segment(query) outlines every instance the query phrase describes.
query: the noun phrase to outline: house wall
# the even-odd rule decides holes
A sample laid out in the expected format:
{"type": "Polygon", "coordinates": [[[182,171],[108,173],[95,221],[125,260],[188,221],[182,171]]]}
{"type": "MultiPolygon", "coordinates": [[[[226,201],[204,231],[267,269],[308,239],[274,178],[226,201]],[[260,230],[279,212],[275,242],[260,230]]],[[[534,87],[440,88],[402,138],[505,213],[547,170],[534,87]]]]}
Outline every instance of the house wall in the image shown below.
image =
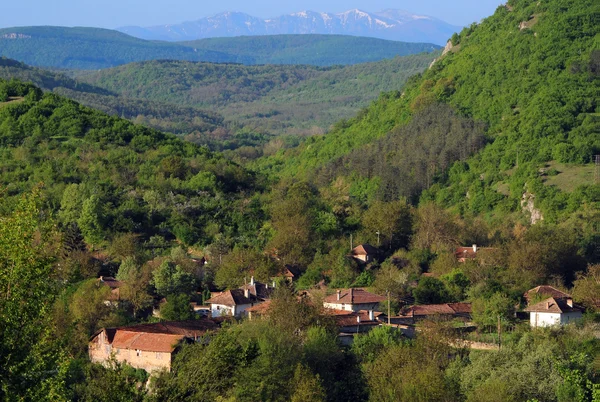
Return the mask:
{"type": "Polygon", "coordinates": [[[552,313],[534,312],[530,312],[530,325],[533,327],[545,327],[557,325],[562,325],[561,314],[559,313],[552,313]]]}
{"type": "Polygon", "coordinates": [[[211,304],[211,311],[212,317],[231,316],[239,317],[244,314],[245,310],[253,306],[253,304],[246,304],[234,306],[230,306],[215,304],[211,304]]]}
{"type": "Polygon", "coordinates": [[[92,363],[106,364],[114,355],[115,360],[122,363],[125,362],[133,367],[143,369],[150,372],[166,369],[170,372],[172,355],[167,352],[153,352],[114,348],[108,343],[104,332],[102,332],[89,343],[89,356],[92,363]]]}
{"type": "Polygon", "coordinates": [[[172,354],[167,352],[156,352],[136,350],[113,348],[115,359],[120,362],[126,362],[133,367],[143,369],[149,372],[157,371],[165,369],[170,372],[172,354]]]}
{"type": "Polygon", "coordinates": [[[565,325],[580,320],[583,316],[582,312],[569,312],[571,313],[566,313],[561,315],[561,325],[565,325]]]}
{"type": "Polygon", "coordinates": [[[379,306],[379,303],[369,303],[353,304],[337,303],[325,302],[324,305],[325,308],[335,309],[347,311],[352,311],[357,312],[361,310],[377,310],[379,306]]]}

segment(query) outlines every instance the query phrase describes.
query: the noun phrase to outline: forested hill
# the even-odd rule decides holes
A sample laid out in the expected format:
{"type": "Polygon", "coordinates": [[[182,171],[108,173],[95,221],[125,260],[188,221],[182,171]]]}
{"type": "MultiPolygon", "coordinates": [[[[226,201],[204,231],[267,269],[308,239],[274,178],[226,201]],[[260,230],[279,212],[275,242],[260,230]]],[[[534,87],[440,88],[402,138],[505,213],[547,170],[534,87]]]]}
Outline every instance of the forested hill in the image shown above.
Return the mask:
{"type": "Polygon", "coordinates": [[[195,42],[190,44],[142,40],[119,32],[105,29],[78,27],[74,28],[58,27],[15,27],[0,29],[0,56],[8,57],[35,66],[74,69],[99,69],[112,67],[138,61],[163,59],[228,63],[255,64],[269,63],[284,64],[345,65],[391,58],[396,56],[429,52],[439,49],[437,45],[399,42],[379,39],[348,36],[310,35],[297,35],[257,38],[229,38],[220,40],[195,42]],[[269,51],[255,52],[260,47],[269,51]]]}
{"type": "Polygon", "coordinates": [[[592,155],[600,153],[600,118],[598,101],[600,93],[600,24],[600,4],[594,1],[557,0],[538,2],[512,0],[479,24],[474,24],[453,37],[450,50],[422,75],[413,77],[402,92],[387,93],[352,119],[340,122],[328,135],[311,138],[298,148],[262,161],[262,168],[276,175],[310,177],[322,187],[336,179],[338,187],[347,181],[349,195],[365,199],[405,196],[415,198],[428,187],[424,197],[467,214],[496,213],[501,216],[512,211],[520,211],[522,197],[530,210],[532,201],[546,220],[553,221],[580,208],[596,210],[600,199],[599,188],[593,181],[592,155]]]}
{"type": "Polygon", "coordinates": [[[351,116],[378,96],[379,92],[400,89],[408,77],[424,70],[438,53],[424,53],[370,63],[347,66],[324,67],[281,65],[265,65],[253,66],[175,61],[151,61],[132,64],[82,75],[78,79],[129,98],[135,98],[210,109],[223,115],[230,121],[238,121],[243,125],[278,134],[309,134],[321,132],[340,119],[351,116]]]}
{"type": "Polygon", "coordinates": [[[139,99],[126,98],[101,88],[78,81],[58,72],[32,67],[12,59],[0,58],[0,78],[8,80],[15,79],[25,82],[30,82],[44,90],[56,93],[108,114],[126,118],[159,130],[176,134],[185,134],[196,133],[203,136],[208,133],[219,129],[224,130],[224,117],[217,113],[194,107],[188,107],[161,102],[139,99]]]}
{"type": "Polygon", "coordinates": [[[186,244],[209,243],[217,232],[224,231],[239,239],[241,243],[252,242],[262,218],[251,199],[256,183],[254,175],[205,148],[176,138],[88,108],[54,94],[44,94],[36,87],[16,81],[0,80],[0,163],[1,213],[7,213],[16,203],[15,198],[40,184],[47,208],[56,215],[62,229],[68,233],[70,227],[79,227],[87,245],[102,246],[122,233],[136,234],[149,248],[160,247],[175,239],[186,244]]]}
{"type": "Polygon", "coordinates": [[[252,64],[305,64],[322,66],[345,65],[372,62],[399,56],[404,56],[426,52],[430,53],[442,48],[433,44],[390,41],[381,39],[340,35],[329,35],[305,34],[303,35],[282,35],[227,37],[211,38],[179,43],[180,44],[207,51],[217,51],[236,55],[245,59],[252,60],[252,64]]]}

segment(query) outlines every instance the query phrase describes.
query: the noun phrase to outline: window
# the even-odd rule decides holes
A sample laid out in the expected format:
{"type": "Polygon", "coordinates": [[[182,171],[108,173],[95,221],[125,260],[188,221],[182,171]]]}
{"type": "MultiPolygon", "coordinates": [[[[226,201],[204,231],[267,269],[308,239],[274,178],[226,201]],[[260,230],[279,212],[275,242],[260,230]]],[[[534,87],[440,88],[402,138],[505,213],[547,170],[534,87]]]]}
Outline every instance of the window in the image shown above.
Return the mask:
{"type": "Polygon", "coordinates": [[[141,350],[136,350],[136,356],[139,357],[141,356],[141,350]]]}

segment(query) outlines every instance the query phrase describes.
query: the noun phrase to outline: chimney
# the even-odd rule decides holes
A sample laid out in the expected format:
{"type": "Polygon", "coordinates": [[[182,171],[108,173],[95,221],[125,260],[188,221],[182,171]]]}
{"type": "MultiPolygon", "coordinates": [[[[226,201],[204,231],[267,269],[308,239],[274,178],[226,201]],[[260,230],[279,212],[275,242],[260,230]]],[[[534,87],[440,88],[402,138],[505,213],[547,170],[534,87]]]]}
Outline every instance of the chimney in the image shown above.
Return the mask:
{"type": "Polygon", "coordinates": [[[249,290],[246,286],[244,289],[244,296],[245,298],[249,298],[249,290]]]}
{"type": "Polygon", "coordinates": [[[353,304],[353,288],[350,288],[350,303],[353,304]]]}
{"type": "Polygon", "coordinates": [[[273,289],[274,288],[276,287],[276,283],[275,280],[273,280],[272,285],[273,289]]]}
{"type": "Polygon", "coordinates": [[[341,292],[340,290],[337,290],[337,299],[339,302],[340,298],[341,292]]]}
{"type": "Polygon", "coordinates": [[[369,310],[369,319],[370,321],[374,321],[374,312],[373,310],[369,310]]]}
{"type": "Polygon", "coordinates": [[[550,308],[550,304],[552,304],[548,301],[547,303],[546,301],[546,309],[549,309],[550,308]]]}
{"type": "Polygon", "coordinates": [[[360,323],[361,321],[360,317],[360,313],[357,313],[357,323],[360,323]]]}
{"type": "Polygon", "coordinates": [[[472,245],[473,251],[475,254],[477,251],[477,245],[475,244],[472,245]]]}
{"type": "Polygon", "coordinates": [[[254,276],[251,276],[250,285],[254,285],[254,276]]]}
{"type": "Polygon", "coordinates": [[[573,306],[573,299],[571,298],[567,298],[566,301],[568,306],[572,308],[573,306]]]}

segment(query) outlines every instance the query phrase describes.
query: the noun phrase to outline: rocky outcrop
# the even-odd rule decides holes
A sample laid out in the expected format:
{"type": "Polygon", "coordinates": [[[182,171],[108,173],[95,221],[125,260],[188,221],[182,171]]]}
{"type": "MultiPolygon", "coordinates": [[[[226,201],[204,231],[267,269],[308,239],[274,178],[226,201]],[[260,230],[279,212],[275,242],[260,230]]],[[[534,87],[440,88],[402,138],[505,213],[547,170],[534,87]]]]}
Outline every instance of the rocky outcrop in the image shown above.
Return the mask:
{"type": "Polygon", "coordinates": [[[523,195],[521,202],[521,205],[523,212],[529,214],[530,218],[530,223],[533,225],[543,220],[544,220],[543,214],[539,209],[535,208],[534,199],[535,201],[535,195],[527,191],[523,195]]]}

